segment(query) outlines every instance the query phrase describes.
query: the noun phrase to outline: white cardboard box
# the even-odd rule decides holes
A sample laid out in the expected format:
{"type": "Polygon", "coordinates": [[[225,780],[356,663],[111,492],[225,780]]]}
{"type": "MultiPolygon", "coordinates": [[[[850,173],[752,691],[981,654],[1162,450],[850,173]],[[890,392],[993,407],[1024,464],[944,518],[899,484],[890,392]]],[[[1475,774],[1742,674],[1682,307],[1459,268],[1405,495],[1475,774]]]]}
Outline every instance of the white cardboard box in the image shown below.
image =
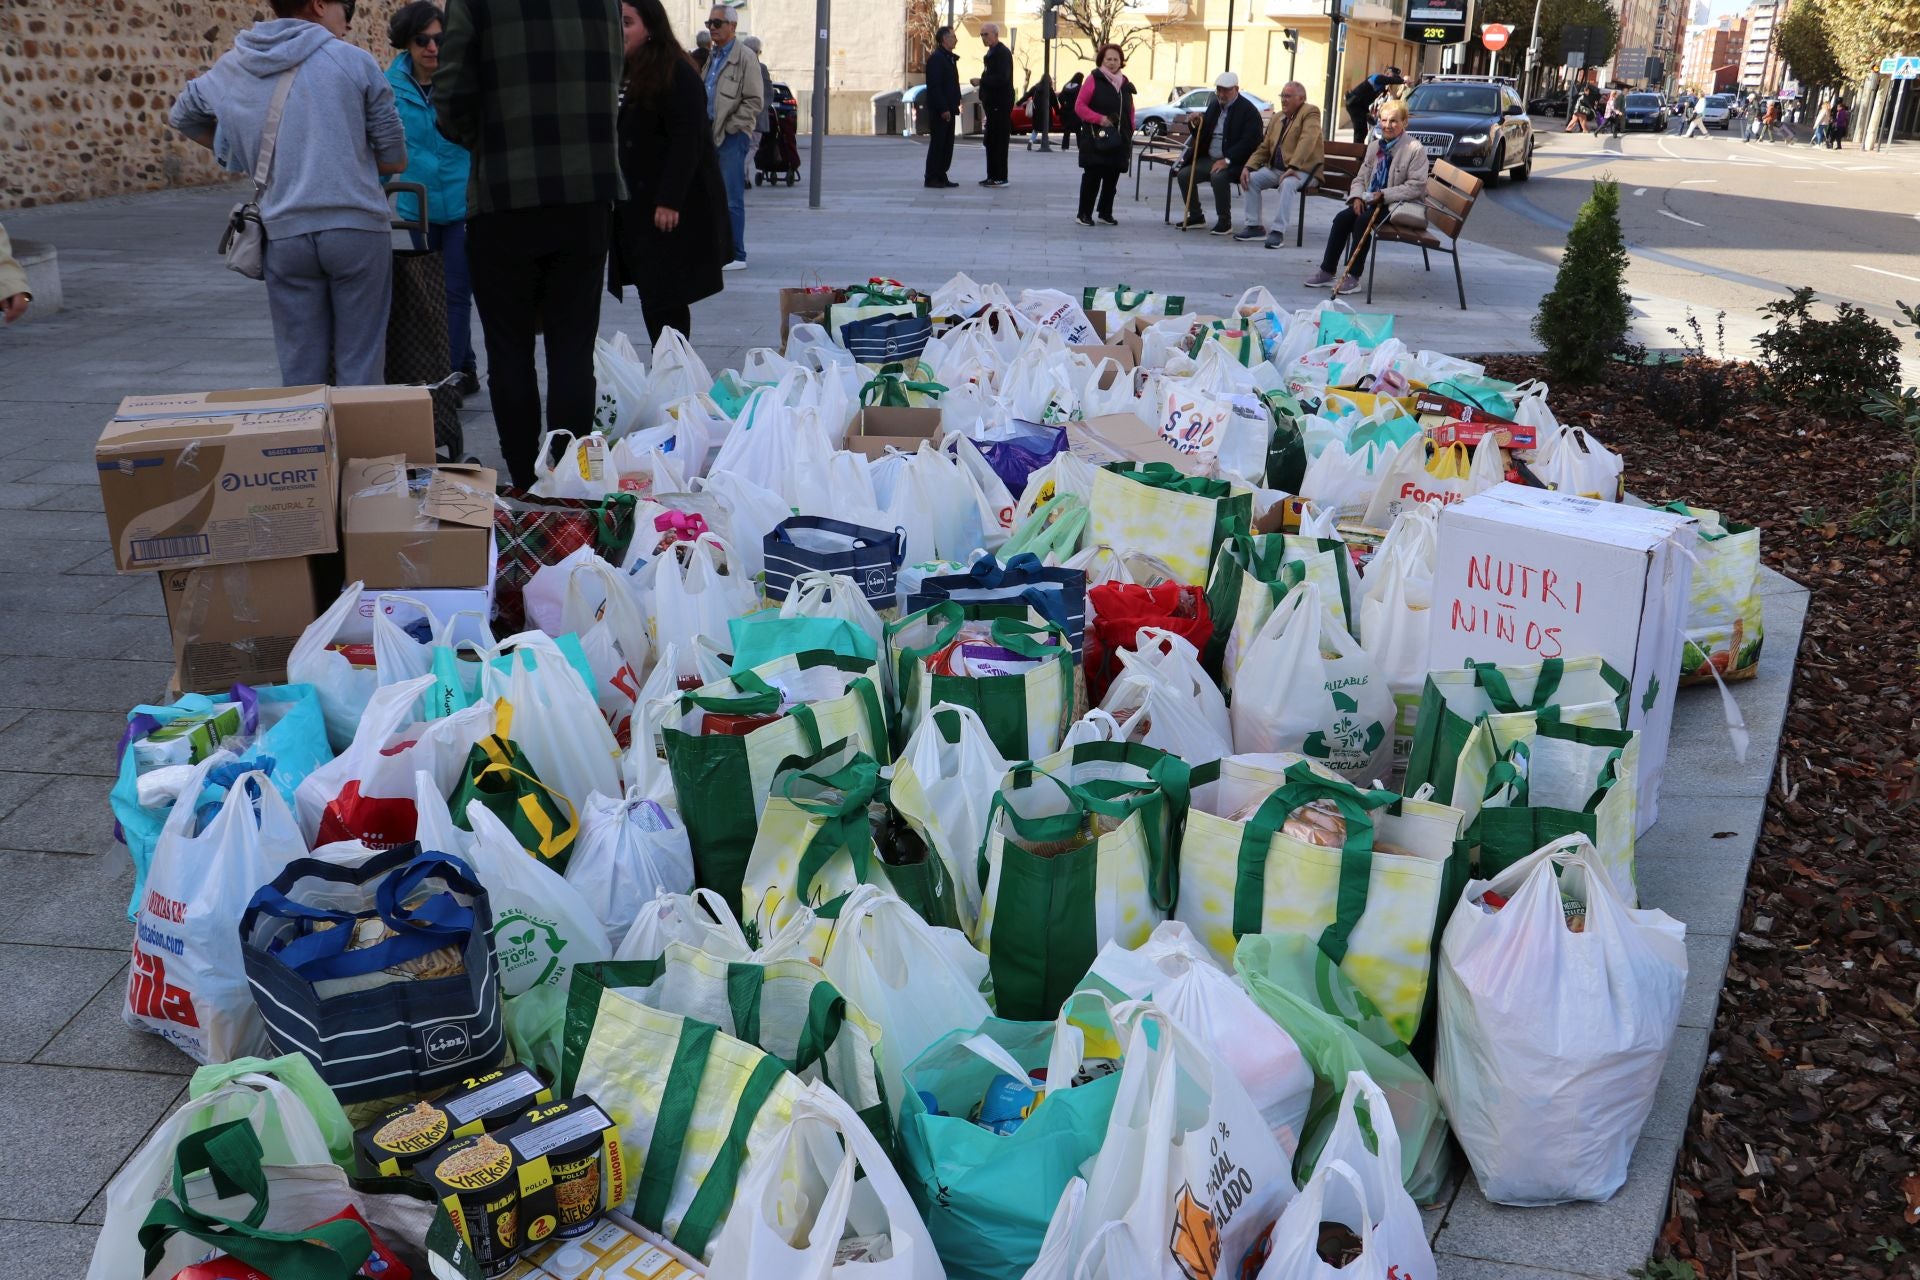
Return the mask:
{"type": "Polygon", "coordinates": [[[1473,661],[1517,663],[1597,654],[1630,681],[1627,727],[1642,732],[1638,815],[1640,832],[1658,820],[1658,798],[1670,736],[1697,520],[1671,513],[1505,483],[1441,510],[1430,623],[1432,669],[1451,669],[1473,661]]]}

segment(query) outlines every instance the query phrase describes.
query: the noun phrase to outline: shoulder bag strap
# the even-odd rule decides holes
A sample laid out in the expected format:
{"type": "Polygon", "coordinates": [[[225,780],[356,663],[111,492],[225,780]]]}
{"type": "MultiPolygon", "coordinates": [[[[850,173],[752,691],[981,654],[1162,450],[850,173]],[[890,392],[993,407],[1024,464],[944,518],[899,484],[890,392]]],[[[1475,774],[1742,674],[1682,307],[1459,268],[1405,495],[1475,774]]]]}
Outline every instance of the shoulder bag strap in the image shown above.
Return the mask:
{"type": "Polygon", "coordinates": [[[255,190],[254,199],[257,203],[269,183],[283,111],[294,80],[300,69],[296,66],[281,75],[267,113],[262,132],[260,147],[253,174],[255,190]]]}

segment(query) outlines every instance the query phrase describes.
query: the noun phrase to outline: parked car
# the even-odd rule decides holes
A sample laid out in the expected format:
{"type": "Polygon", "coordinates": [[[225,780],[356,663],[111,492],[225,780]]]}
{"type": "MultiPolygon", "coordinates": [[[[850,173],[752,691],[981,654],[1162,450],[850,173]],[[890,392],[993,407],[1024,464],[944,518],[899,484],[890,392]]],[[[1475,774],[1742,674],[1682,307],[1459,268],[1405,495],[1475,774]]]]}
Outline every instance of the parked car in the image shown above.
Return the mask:
{"type": "Polygon", "coordinates": [[[787,84],[779,82],[772,82],[772,95],[767,104],[770,109],[793,113],[797,113],[797,99],[787,84]]]}
{"type": "MultiPolygon", "coordinates": [[[[1032,129],[1033,117],[1030,100],[1016,103],[1012,110],[1010,128],[1012,133],[1017,134],[1029,133],[1032,129]]],[[[1051,105],[1050,115],[1051,123],[1051,132],[1057,133],[1061,131],[1062,113],[1062,104],[1057,95],[1051,105]]]]}
{"type": "Polygon", "coordinates": [[[1668,128],[1668,118],[1662,98],[1658,93],[1646,92],[1627,93],[1624,106],[1624,130],[1629,131],[1640,130],[1663,132],[1668,128]]]}
{"type": "Polygon", "coordinates": [[[1707,97],[1702,115],[1705,126],[1709,128],[1717,128],[1724,132],[1730,130],[1732,120],[1738,114],[1731,95],[1723,94],[1715,94],[1707,97]]]}
{"type": "Polygon", "coordinates": [[[1408,134],[1421,143],[1432,161],[1442,159],[1484,176],[1489,181],[1496,180],[1503,171],[1510,171],[1517,181],[1529,178],[1536,138],[1523,101],[1512,87],[1491,81],[1467,81],[1456,79],[1422,82],[1406,99],[1409,112],[1408,134]]]}
{"type": "MultiPolygon", "coordinates": [[[[1214,101],[1214,90],[1210,88],[1191,89],[1165,104],[1145,108],[1135,107],[1135,129],[1150,139],[1165,135],[1182,115],[1195,112],[1203,113],[1214,101]]],[[[1271,104],[1253,94],[1243,91],[1243,95],[1260,110],[1263,124],[1270,120],[1273,109],[1271,104]]]]}
{"type": "Polygon", "coordinates": [[[1551,117],[1565,118],[1568,113],[1568,95],[1562,92],[1538,97],[1527,103],[1527,111],[1529,115],[1536,114],[1551,117]]]}

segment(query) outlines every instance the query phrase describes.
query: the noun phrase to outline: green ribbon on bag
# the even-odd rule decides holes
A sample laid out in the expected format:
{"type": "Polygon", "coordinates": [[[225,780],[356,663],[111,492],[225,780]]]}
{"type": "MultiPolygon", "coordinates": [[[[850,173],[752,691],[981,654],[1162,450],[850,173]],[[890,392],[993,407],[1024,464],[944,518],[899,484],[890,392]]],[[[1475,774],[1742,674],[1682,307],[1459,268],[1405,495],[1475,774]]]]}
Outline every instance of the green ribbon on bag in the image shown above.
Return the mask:
{"type": "Polygon", "coordinates": [[[863,884],[871,882],[874,845],[871,820],[868,811],[879,789],[879,767],[873,759],[861,754],[832,774],[793,772],[784,779],[783,795],[797,807],[821,820],[799,861],[794,890],[802,901],[813,905],[812,881],[840,850],[845,849],[853,864],[857,881],[863,884]],[[807,799],[793,795],[797,783],[805,783],[840,793],[839,800],[807,799]]]}
{"type": "Polygon", "coordinates": [[[1239,853],[1233,907],[1233,931],[1237,938],[1261,932],[1266,896],[1266,876],[1270,844],[1292,812],[1323,799],[1337,806],[1345,822],[1335,920],[1320,935],[1318,945],[1336,965],[1344,960],[1353,933],[1366,909],[1373,858],[1374,810],[1397,812],[1402,797],[1384,790],[1362,790],[1342,781],[1323,777],[1301,762],[1286,770],[1287,783],[1270,795],[1244,827],[1239,853]]]}
{"type": "Polygon", "coordinates": [[[1104,469],[1150,487],[1179,494],[1219,500],[1230,497],[1232,488],[1229,482],[1204,476],[1187,475],[1168,462],[1116,462],[1107,464],[1104,469]]]}
{"type": "Polygon", "coordinates": [[[170,1199],[156,1201],[138,1230],[138,1240],[145,1251],[145,1270],[152,1273],[159,1265],[169,1240],[181,1233],[209,1245],[278,1280],[354,1280],[372,1250],[371,1234],[365,1224],[349,1218],[315,1225],[291,1232],[270,1231],[262,1226],[269,1208],[269,1186],[261,1142],[248,1121],[238,1119],[182,1137],[175,1150],[170,1199]],[[224,1218],[191,1207],[186,1187],[188,1177],[204,1172],[210,1174],[216,1194],[224,1199],[245,1195],[251,1200],[246,1215],[239,1219],[224,1218]]]}
{"type": "Polygon", "coordinates": [[[937,400],[950,389],[946,386],[937,382],[915,380],[909,377],[904,365],[894,362],[882,366],[875,377],[861,387],[860,402],[863,406],[898,408],[912,408],[911,395],[918,394],[937,400]]]}

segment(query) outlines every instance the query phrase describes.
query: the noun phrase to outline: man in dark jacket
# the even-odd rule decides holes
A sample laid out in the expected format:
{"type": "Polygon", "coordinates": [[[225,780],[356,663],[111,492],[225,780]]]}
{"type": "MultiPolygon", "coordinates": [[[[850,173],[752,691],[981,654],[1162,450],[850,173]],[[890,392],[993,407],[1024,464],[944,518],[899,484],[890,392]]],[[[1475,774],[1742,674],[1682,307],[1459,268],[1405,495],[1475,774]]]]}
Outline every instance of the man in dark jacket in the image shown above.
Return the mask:
{"type": "Polygon", "coordinates": [[[1354,134],[1355,145],[1364,143],[1371,128],[1370,113],[1375,102],[1391,87],[1406,84],[1400,68],[1390,66],[1364,79],[1347,92],[1344,103],[1354,134]]]}
{"type": "Polygon", "coordinates": [[[958,38],[951,27],[943,26],[936,32],[935,47],[928,57],[926,68],[926,87],[922,101],[930,136],[930,141],[925,166],[924,185],[929,188],[951,188],[960,185],[947,176],[952,160],[956,125],[962,103],[957,56],[953,51],[958,38]]]}
{"type": "Polygon", "coordinates": [[[1216,236],[1232,233],[1232,199],[1245,165],[1262,140],[1263,128],[1259,110],[1241,94],[1237,74],[1227,70],[1216,79],[1214,101],[1208,108],[1173,177],[1177,188],[1185,194],[1186,208],[1182,229],[1206,226],[1199,199],[1199,179],[1203,178],[1213,189],[1218,218],[1211,230],[1216,236]]]}
{"type": "Polygon", "coordinates": [[[982,76],[972,81],[979,88],[979,99],[985,115],[984,133],[987,175],[980,185],[988,187],[1007,186],[1007,161],[1011,132],[1011,114],[1015,99],[1013,62],[1010,50],[1001,41],[997,24],[989,23],[982,27],[981,36],[986,48],[982,76]]]}
{"type": "Polygon", "coordinates": [[[584,433],[591,429],[595,399],[592,351],[598,327],[612,203],[625,197],[617,147],[618,94],[624,63],[620,0],[449,0],[433,100],[441,133],[472,152],[468,252],[474,298],[481,314],[488,354],[491,400],[503,454],[515,486],[531,487],[542,420],[534,355],[536,333],[544,331],[548,379],[546,427],[584,433]]]}

